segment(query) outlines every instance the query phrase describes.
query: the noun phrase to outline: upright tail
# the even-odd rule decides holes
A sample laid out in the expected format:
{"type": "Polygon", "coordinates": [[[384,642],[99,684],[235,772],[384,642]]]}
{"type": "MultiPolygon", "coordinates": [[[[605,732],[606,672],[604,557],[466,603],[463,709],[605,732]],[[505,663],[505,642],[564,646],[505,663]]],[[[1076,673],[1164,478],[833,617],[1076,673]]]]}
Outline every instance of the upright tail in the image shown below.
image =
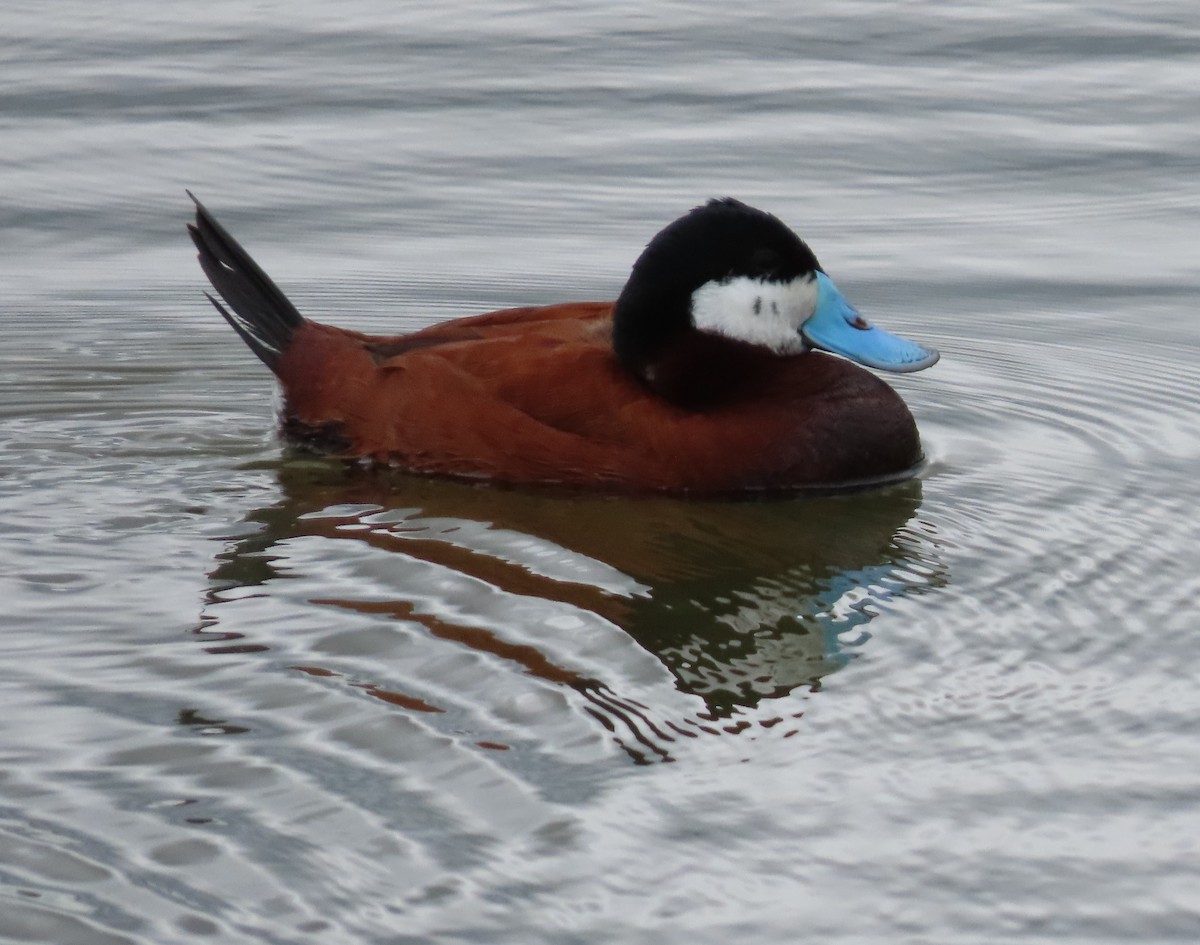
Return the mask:
{"type": "Polygon", "coordinates": [[[216,220],[192,193],[188,192],[196,207],[196,223],[187,227],[198,250],[200,264],[213,286],[232,310],[227,309],[209,293],[204,294],[259,358],[274,372],[297,329],[306,322],[304,318],[268,276],[216,220]]]}

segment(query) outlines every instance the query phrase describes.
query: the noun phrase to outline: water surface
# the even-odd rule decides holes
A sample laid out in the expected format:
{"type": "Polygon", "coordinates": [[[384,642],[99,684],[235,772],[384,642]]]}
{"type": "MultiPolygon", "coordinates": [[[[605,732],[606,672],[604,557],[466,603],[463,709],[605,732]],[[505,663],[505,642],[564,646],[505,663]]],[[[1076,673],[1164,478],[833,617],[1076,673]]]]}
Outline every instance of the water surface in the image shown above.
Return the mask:
{"type": "Polygon", "coordinates": [[[460,3],[429,12],[369,0],[336,6],[213,3],[187,13],[145,2],[110,9],[66,1],[5,9],[0,171],[0,940],[62,943],[297,942],[1195,942],[1200,936],[1197,643],[1198,288],[1200,23],[1188,4],[884,4],[599,6],[460,3]],[[382,333],[511,305],[614,297],[639,249],[660,226],[711,195],[735,194],[794,225],[864,314],[944,352],[934,370],[893,381],[915,413],[931,460],[917,481],[852,495],[743,503],[566,497],[366,473],[287,454],[273,436],[271,379],[211,309],[184,231],[192,187],[311,317],[382,333]]]}

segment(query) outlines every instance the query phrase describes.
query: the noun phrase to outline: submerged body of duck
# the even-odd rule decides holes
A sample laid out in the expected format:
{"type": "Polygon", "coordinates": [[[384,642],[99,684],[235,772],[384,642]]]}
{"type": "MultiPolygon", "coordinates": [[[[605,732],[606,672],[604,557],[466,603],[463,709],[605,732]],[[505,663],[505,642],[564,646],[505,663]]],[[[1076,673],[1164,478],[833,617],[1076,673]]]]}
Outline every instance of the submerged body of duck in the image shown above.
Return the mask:
{"type": "Polygon", "coordinates": [[[617,302],[574,303],[507,310],[445,322],[407,335],[387,337],[348,331],[307,320],[200,203],[191,231],[204,270],[229,307],[209,299],[282,383],[282,430],[289,439],[336,456],[387,463],[415,473],[620,491],[725,495],[850,485],[903,478],[922,460],[914,419],[898,394],[871,373],[818,347],[887,371],[915,371],[935,363],[938,353],[872,327],[845,301],[805,243],[776,218],[731,199],[710,201],[669,225],[646,247],[617,302]]]}

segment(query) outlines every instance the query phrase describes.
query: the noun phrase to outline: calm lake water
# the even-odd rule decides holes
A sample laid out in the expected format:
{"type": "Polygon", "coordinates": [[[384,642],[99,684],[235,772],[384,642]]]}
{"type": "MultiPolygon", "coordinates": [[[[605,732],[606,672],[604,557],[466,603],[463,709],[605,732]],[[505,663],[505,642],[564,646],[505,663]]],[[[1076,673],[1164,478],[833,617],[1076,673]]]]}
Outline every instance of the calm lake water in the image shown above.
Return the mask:
{"type": "Polygon", "coordinates": [[[1200,942],[1199,662],[1200,18],[1193,3],[657,3],[311,3],[57,3],[6,3],[0,60],[0,941],[56,943],[789,943],[1200,942]],[[869,318],[943,350],[937,368],[894,381],[919,420],[930,462],[918,480],[878,492],[758,503],[579,498],[412,480],[287,455],[272,433],[272,379],[203,299],[183,187],[193,188],[310,317],[382,333],[516,304],[615,297],[639,249],[663,223],[713,195],[733,194],[789,221],[869,318]]]}

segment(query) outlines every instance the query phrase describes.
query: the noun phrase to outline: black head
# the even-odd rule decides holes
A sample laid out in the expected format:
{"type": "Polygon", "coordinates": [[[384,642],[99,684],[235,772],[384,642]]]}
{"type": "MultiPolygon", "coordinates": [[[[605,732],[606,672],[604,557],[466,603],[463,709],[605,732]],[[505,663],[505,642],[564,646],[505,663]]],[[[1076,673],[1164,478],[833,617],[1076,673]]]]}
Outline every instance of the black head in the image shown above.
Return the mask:
{"type": "MultiPolygon", "coordinates": [[[[614,351],[624,367],[644,380],[653,381],[654,364],[687,341],[697,330],[694,308],[697,292],[707,285],[727,286],[740,281],[777,286],[803,283],[821,268],[811,249],[778,218],[731,198],[714,199],[672,222],[652,239],[634,265],[629,278],[613,309],[614,351]]],[[[804,344],[796,332],[794,350],[775,353],[800,353],[804,344]]],[[[750,339],[746,343],[768,344],[766,340],[750,339]]],[[[759,310],[771,299],[759,302],[759,310]]]]}

